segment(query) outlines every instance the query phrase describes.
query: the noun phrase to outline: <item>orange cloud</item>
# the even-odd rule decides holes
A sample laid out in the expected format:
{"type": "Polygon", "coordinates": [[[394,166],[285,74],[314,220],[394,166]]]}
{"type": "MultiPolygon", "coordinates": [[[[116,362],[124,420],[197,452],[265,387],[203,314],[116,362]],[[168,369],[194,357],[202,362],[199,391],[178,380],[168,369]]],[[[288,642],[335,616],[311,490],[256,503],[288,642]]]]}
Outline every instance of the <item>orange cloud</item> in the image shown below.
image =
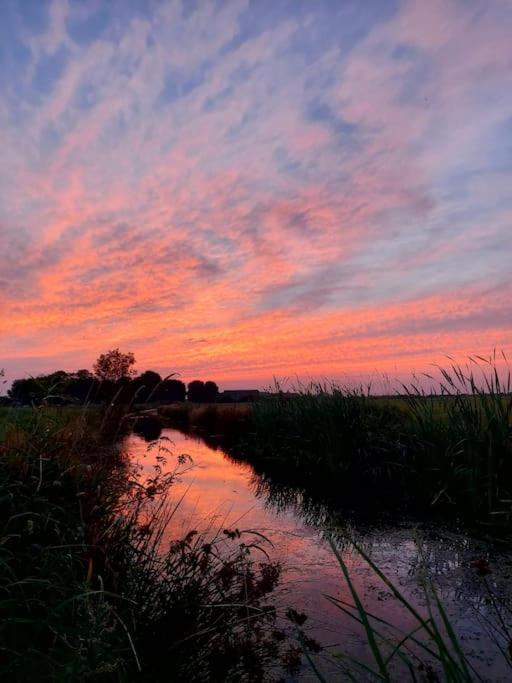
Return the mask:
{"type": "Polygon", "coordinates": [[[361,33],[351,31],[341,7],[331,14],[321,6],[269,21],[238,2],[214,14],[208,6],[183,14],[178,5],[156,7],[147,14],[105,19],[103,32],[91,36],[72,7],[51,6],[46,27],[38,33],[15,17],[11,39],[26,57],[0,111],[0,135],[5,161],[0,179],[0,303],[6,324],[0,332],[0,364],[13,374],[91,365],[97,354],[114,345],[134,351],[142,368],[181,372],[185,378],[208,375],[224,384],[266,384],[275,375],[360,378],[380,373],[403,376],[449,354],[487,353],[495,346],[511,350],[510,255],[512,248],[510,185],[512,173],[503,142],[510,133],[512,53],[508,40],[510,15],[483,2],[462,8],[452,3],[411,2],[361,15],[361,33]]]}

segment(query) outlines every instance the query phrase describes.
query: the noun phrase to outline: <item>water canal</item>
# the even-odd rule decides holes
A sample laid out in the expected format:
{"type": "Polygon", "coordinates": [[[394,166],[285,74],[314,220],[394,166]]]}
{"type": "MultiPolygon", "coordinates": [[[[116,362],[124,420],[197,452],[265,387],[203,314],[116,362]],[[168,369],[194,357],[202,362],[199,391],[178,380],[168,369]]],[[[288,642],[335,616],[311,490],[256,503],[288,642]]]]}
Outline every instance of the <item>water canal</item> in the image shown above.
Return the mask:
{"type": "MultiPolygon", "coordinates": [[[[162,431],[164,450],[169,449],[163,467],[175,468],[175,455],[188,454],[193,462],[171,489],[170,495],[176,500],[183,498],[170,523],[162,543],[184,537],[192,528],[209,535],[216,528],[237,528],[257,531],[271,541],[264,546],[272,559],[281,561],[283,568],[281,586],[275,597],[277,607],[283,614],[288,606],[308,614],[308,630],[327,649],[319,658],[329,680],[338,680],[326,653],[349,652],[352,657],[369,660],[368,647],[358,624],[330,603],[326,595],[350,601],[349,592],[326,536],[327,532],[333,534],[367,609],[407,631],[415,625],[366,563],[351,547],[350,538],[355,538],[410,601],[425,611],[424,592],[422,582],[424,565],[420,560],[419,547],[465,650],[482,679],[495,682],[510,680],[510,673],[495,645],[495,615],[489,604],[487,589],[470,564],[482,556],[489,558],[494,571],[487,579],[493,591],[506,601],[512,572],[512,563],[506,554],[494,552],[480,542],[446,531],[420,529],[408,522],[359,524],[312,500],[296,489],[287,489],[256,473],[250,465],[236,460],[201,440],[172,429],[162,431]]],[[[162,450],[154,444],[151,448],[139,435],[128,435],[125,445],[132,461],[137,462],[148,475],[161,463],[162,450]]]]}

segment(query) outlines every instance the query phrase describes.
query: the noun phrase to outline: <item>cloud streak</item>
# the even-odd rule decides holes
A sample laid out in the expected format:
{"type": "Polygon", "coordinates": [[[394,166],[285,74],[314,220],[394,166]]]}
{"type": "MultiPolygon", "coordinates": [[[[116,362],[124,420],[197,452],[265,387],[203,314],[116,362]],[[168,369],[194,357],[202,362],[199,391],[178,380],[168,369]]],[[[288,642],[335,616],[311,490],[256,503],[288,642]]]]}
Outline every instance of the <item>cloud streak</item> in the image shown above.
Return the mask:
{"type": "Polygon", "coordinates": [[[113,344],[135,351],[141,365],[191,375],[211,374],[227,384],[268,382],[273,374],[334,375],[377,371],[405,373],[449,354],[487,353],[494,345],[512,351],[512,307],[510,295],[512,132],[512,12],[508,3],[497,0],[377,3],[248,3],[76,3],[23,4],[7,1],[3,9],[1,76],[6,85],[0,104],[0,141],[4,157],[0,172],[0,302],[6,323],[0,333],[0,364],[17,373],[86,365],[113,344]]]}

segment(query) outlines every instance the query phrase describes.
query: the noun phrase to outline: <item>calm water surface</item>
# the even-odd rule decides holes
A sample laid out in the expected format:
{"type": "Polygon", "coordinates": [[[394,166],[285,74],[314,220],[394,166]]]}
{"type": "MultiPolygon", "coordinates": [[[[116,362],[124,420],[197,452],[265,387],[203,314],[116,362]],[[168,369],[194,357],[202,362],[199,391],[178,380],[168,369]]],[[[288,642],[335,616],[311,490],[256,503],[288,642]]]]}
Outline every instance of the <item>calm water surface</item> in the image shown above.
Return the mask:
{"type": "MultiPolygon", "coordinates": [[[[492,618],[482,583],[470,566],[471,561],[484,555],[489,550],[480,544],[449,533],[420,532],[409,524],[397,525],[347,526],[345,521],[328,509],[307,499],[297,490],[285,489],[255,474],[250,465],[233,460],[218,449],[214,450],[202,441],[170,429],[163,431],[163,446],[170,448],[175,456],[184,453],[191,456],[193,465],[172,488],[170,495],[176,500],[186,494],[169,527],[166,541],[183,537],[190,529],[205,530],[224,528],[253,529],[265,535],[273,543],[267,549],[272,558],[283,563],[282,587],[275,598],[278,608],[293,607],[308,614],[309,630],[321,643],[335,651],[341,647],[355,657],[369,658],[367,650],[356,623],[329,604],[326,594],[352,602],[330,547],[324,538],[326,529],[334,530],[345,560],[368,610],[406,629],[412,623],[362,559],[351,549],[347,538],[352,535],[361,543],[380,567],[418,607],[423,607],[418,549],[419,538],[431,572],[436,576],[436,584],[466,650],[483,678],[488,681],[512,680],[510,672],[497,657],[487,619],[492,618]]],[[[149,475],[153,470],[159,451],[134,434],[127,438],[126,446],[132,460],[140,462],[149,475]]],[[[512,574],[509,557],[502,555],[491,555],[491,561],[495,570],[490,580],[496,592],[506,594],[512,574]]],[[[174,469],[176,458],[168,455],[166,468],[174,469]]]]}

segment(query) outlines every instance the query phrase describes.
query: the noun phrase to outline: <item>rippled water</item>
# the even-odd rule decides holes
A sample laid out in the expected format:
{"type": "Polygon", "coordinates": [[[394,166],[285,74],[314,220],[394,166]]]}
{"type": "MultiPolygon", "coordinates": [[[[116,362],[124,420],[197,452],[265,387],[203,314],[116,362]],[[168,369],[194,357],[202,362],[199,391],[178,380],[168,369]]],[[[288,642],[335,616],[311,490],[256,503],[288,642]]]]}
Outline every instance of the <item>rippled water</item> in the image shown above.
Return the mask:
{"type": "MultiPolygon", "coordinates": [[[[436,576],[436,585],[464,646],[484,679],[490,681],[505,681],[511,678],[488,633],[487,619],[492,618],[482,582],[470,567],[470,562],[489,551],[481,544],[447,532],[419,531],[410,524],[361,526],[353,523],[349,526],[341,516],[307,498],[298,490],[284,488],[256,474],[250,465],[236,461],[201,441],[171,429],[163,431],[162,436],[171,441],[161,442],[176,455],[185,453],[191,456],[193,465],[171,489],[171,495],[177,500],[187,492],[172,520],[167,540],[184,536],[190,529],[232,528],[257,530],[273,543],[267,549],[272,558],[283,562],[282,589],[276,597],[278,606],[291,606],[308,614],[311,633],[325,646],[334,651],[342,649],[354,656],[368,659],[369,653],[356,623],[330,604],[325,594],[349,600],[349,594],[330,546],[324,539],[326,528],[334,531],[356,586],[369,610],[407,630],[412,623],[360,556],[350,549],[349,537],[353,536],[366,548],[379,566],[414,604],[421,608],[423,604],[418,546],[419,539],[431,573],[436,576]]],[[[139,461],[148,473],[152,472],[158,453],[158,448],[148,449],[148,444],[135,434],[127,437],[126,446],[132,460],[139,461]]],[[[508,556],[494,554],[491,558],[495,571],[491,577],[492,588],[498,593],[506,593],[512,573],[512,565],[508,556]]],[[[167,466],[174,468],[175,460],[170,456],[167,466]]]]}

